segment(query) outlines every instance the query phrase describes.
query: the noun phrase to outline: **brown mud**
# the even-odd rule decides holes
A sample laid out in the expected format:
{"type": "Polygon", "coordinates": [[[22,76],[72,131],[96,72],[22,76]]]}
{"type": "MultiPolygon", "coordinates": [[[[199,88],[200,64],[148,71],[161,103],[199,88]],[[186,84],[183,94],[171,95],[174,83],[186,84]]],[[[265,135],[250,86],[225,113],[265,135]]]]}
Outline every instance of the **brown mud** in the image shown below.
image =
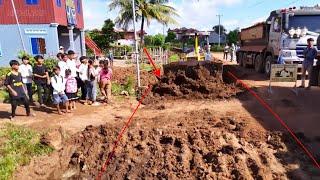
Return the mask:
{"type": "MultiPolygon", "coordinates": [[[[161,116],[157,116],[153,118],[140,118],[132,124],[120,143],[113,159],[103,174],[102,179],[193,179],[197,178],[206,179],[310,179],[313,175],[307,159],[303,154],[292,150],[295,146],[291,147],[286,145],[287,136],[277,132],[269,132],[258,129],[252,130],[252,125],[244,122],[245,120],[226,115],[220,116],[211,111],[205,109],[200,111],[196,110],[181,114],[173,118],[161,116]]],[[[110,124],[97,127],[89,126],[83,131],[75,135],[64,143],[63,148],[49,157],[32,162],[31,166],[26,167],[15,176],[27,179],[59,179],[63,178],[80,179],[94,179],[100,171],[103,164],[107,159],[120,129],[120,127],[110,124]]]]}
{"type": "Polygon", "coordinates": [[[164,66],[164,73],[159,81],[152,86],[152,93],[142,102],[145,104],[157,103],[163,100],[182,99],[209,99],[216,100],[227,99],[236,95],[242,91],[233,84],[227,84],[223,81],[222,74],[222,65],[218,63],[210,62],[204,62],[192,63],[191,64],[185,63],[184,64],[180,63],[172,64],[164,66]]]}
{"type": "MultiPolygon", "coordinates": [[[[130,126],[120,142],[113,159],[103,174],[102,179],[267,179],[318,179],[320,175],[304,154],[286,134],[268,131],[258,124],[253,117],[243,117],[240,112],[219,111],[211,107],[217,100],[226,99],[234,96],[241,91],[237,86],[223,83],[222,72],[218,67],[209,63],[195,66],[176,64],[163,68],[164,74],[158,83],[154,84],[151,95],[146,98],[148,105],[139,110],[130,126]],[[195,105],[191,103],[199,103],[206,108],[195,105]],[[156,105],[157,109],[149,108],[156,105]]],[[[97,127],[89,126],[84,130],[63,141],[60,149],[48,156],[34,159],[31,164],[20,168],[15,175],[15,179],[92,179],[96,178],[110,154],[125,119],[97,127]]],[[[224,110],[228,107],[219,107],[224,110]]],[[[45,143],[50,143],[44,138],[45,143]]]]}

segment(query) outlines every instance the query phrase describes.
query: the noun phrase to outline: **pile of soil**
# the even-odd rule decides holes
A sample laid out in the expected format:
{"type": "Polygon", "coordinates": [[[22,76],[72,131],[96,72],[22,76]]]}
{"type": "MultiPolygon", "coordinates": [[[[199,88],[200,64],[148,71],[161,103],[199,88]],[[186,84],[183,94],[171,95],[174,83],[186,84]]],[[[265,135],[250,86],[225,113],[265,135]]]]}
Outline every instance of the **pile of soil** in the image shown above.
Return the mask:
{"type": "MultiPolygon", "coordinates": [[[[309,160],[303,154],[297,147],[288,143],[287,136],[277,132],[268,132],[251,127],[247,124],[245,120],[226,115],[222,117],[216,116],[214,112],[205,109],[181,114],[177,117],[159,115],[153,118],[145,118],[141,117],[138,121],[134,121],[128,132],[124,136],[117,150],[113,159],[103,174],[102,179],[311,179],[319,177],[309,160]]],[[[120,129],[111,124],[102,126],[96,127],[90,126],[80,133],[75,135],[63,145],[63,149],[47,158],[32,162],[30,166],[23,169],[15,177],[41,179],[47,178],[54,179],[92,179],[96,177],[107,159],[120,129]]]]}
{"type": "Polygon", "coordinates": [[[153,85],[152,92],[144,101],[144,104],[156,103],[161,100],[168,99],[177,99],[181,98],[190,99],[225,99],[233,96],[242,91],[233,84],[228,84],[224,83],[222,76],[222,65],[214,62],[199,62],[197,63],[188,64],[186,63],[183,64],[179,63],[171,64],[164,66],[164,74],[161,78],[159,82],[153,85]]]}

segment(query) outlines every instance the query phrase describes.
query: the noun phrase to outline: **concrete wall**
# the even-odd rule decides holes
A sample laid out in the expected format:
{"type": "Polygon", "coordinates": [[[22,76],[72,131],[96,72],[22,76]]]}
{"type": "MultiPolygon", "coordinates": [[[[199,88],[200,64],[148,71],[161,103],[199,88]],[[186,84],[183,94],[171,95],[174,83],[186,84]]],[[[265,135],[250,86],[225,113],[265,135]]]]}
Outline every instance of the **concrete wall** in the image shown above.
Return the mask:
{"type": "MultiPolygon", "coordinates": [[[[59,43],[58,45],[58,40],[57,27],[52,27],[48,24],[36,24],[26,25],[21,25],[21,29],[24,45],[25,43],[26,51],[30,54],[32,54],[31,38],[44,38],[46,43],[46,52],[47,52],[46,56],[54,56],[58,51],[59,43]]],[[[0,57],[0,66],[8,66],[9,61],[13,59],[17,59],[18,52],[24,49],[21,42],[17,25],[0,25],[0,41],[2,53],[2,57],[0,57]]]]}

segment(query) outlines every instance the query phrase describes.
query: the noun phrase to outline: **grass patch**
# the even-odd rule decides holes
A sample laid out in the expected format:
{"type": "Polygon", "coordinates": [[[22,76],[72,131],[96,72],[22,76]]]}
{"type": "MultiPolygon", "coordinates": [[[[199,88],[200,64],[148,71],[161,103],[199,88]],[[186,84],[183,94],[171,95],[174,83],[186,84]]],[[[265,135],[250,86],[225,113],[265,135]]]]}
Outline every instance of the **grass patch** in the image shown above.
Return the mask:
{"type": "Polygon", "coordinates": [[[143,71],[148,71],[148,72],[153,70],[153,66],[151,64],[141,63],[140,66],[140,70],[143,71]]]}
{"type": "Polygon", "coordinates": [[[135,93],[134,87],[135,85],[135,81],[133,77],[132,76],[128,76],[126,80],[126,83],[125,84],[113,83],[112,84],[112,94],[115,95],[119,95],[124,91],[128,92],[129,95],[134,95],[135,93]]]}
{"type": "Polygon", "coordinates": [[[177,62],[181,59],[180,58],[178,54],[174,54],[170,56],[169,59],[170,62],[177,62]]]}
{"type": "Polygon", "coordinates": [[[40,143],[40,135],[34,131],[24,127],[11,124],[8,124],[3,125],[5,126],[0,128],[0,179],[10,179],[16,168],[21,165],[25,165],[29,163],[32,157],[51,153],[54,149],[50,147],[40,143]]]}
{"type": "Polygon", "coordinates": [[[5,78],[6,75],[10,72],[11,68],[5,67],[0,67],[0,78],[5,78]]]}
{"type": "Polygon", "coordinates": [[[8,103],[9,101],[9,95],[8,91],[4,89],[0,89],[0,102],[8,103]]]}

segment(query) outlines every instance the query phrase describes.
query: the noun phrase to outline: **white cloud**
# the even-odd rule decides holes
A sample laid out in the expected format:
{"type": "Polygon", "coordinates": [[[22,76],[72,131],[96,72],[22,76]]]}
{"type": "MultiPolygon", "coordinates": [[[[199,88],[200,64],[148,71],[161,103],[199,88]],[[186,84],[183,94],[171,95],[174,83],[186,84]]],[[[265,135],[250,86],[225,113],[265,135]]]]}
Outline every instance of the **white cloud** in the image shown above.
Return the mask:
{"type": "MultiPolygon", "coordinates": [[[[218,8],[224,6],[231,6],[239,4],[245,0],[182,0],[179,3],[172,1],[168,4],[177,9],[177,13],[181,16],[176,18],[179,24],[177,25],[169,25],[170,28],[180,27],[184,27],[195,28],[201,30],[208,30],[218,23],[218,19],[216,15],[219,14],[218,8]]],[[[99,28],[103,25],[103,21],[107,18],[115,19],[117,12],[113,11],[109,12],[108,6],[109,0],[84,0],[84,9],[85,27],[86,29],[99,28]]],[[[146,27],[146,31],[150,34],[163,33],[163,25],[153,21],[149,27],[146,27]]],[[[225,27],[235,28],[239,25],[239,21],[231,19],[231,20],[222,17],[225,27]]],[[[165,27],[165,30],[169,27],[165,27]]]]}
{"type": "Polygon", "coordinates": [[[105,0],[84,0],[83,3],[84,15],[84,19],[85,29],[88,29],[101,28],[104,22],[107,18],[114,19],[116,15],[115,12],[113,12],[109,11],[108,4],[109,3],[105,0]]]}

